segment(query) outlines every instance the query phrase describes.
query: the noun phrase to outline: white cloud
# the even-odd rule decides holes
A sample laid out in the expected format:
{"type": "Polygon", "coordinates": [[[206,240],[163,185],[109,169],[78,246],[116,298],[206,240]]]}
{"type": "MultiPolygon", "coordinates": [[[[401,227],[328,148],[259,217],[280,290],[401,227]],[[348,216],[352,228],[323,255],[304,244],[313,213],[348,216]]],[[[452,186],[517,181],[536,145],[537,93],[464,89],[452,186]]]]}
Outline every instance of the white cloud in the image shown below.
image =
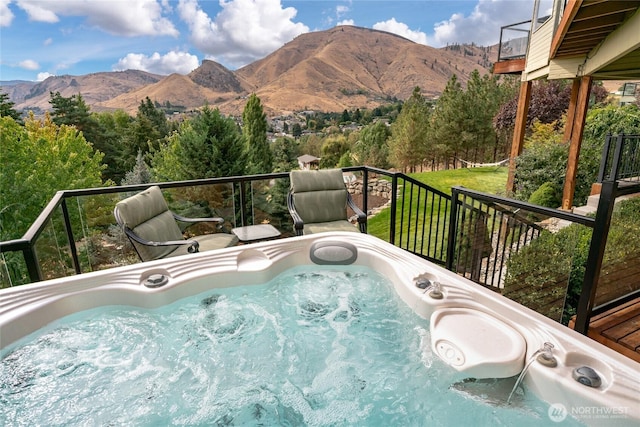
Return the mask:
{"type": "Polygon", "coordinates": [[[168,11],[168,4],[152,0],[105,1],[89,1],[67,0],[46,1],[38,0],[18,0],[16,4],[27,13],[30,20],[42,22],[54,23],[59,21],[59,15],[68,16],[80,16],[86,18],[87,23],[113,35],[130,36],[153,35],[164,35],[177,36],[178,32],[172,23],[162,13],[168,11]]]}
{"type": "Polygon", "coordinates": [[[395,18],[390,18],[392,19],[383,22],[379,22],[373,25],[373,29],[390,32],[401,36],[420,44],[427,44],[427,36],[424,32],[411,30],[406,24],[396,21],[395,18]]]}
{"type": "MultiPolygon", "coordinates": [[[[500,34],[499,30],[501,26],[507,25],[531,19],[533,6],[531,1],[515,0],[478,0],[477,5],[469,16],[462,14],[453,14],[448,20],[437,23],[434,27],[434,36],[429,38],[429,44],[436,47],[441,47],[453,43],[473,43],[486,46],[498,43],[500,34]]],[[[541,11],[549,9],[550,0],[542,0],[541,11]]]]}
{"type": "Polygon", "coordinates": [[[53,43],[53,39],[51,38],[47,38],[43,43],[44,46],[48,46],[52,44],[53,43]]]}
{"type": "Polygon", "coordinates": [[[300,34],[310,31],[305,24],[292,22],[297,13],[296,9],[291,7],[283,8],[280,0],[220,0],[221,11],[212,19],[201,9],[196,0],[180,0],[178,8],[182,20],[186,22],[191,32],[191,41],[197,48],[216,61],[225,63],[229,66],[239,67],[258,59],[276,50],[300,34]]]}
{"type": "Polygon", "coordinates": [[[197,56],[184,52],[171,51],[164,55],[161,55],[157,52],[150,56],[147,56],[142,54],[130,53],[125,57],[120,59],[117,64],[113,66],[113,71],[120,71],[129,69],[133,69],[145,71],[152,73],[164,75],[175,73],[186,75],[199,66],[199,61],[197,56]]]}
{"type": "Polygon", "coordinates": [[[12,12],[9,8],[10,0],[0,0],[0,27],[5,27],[11,25],[14,17],[15,17],[12,12]]]}
{"type": "Polygon", "coordinates": [[[348,25],[353,26],[355,25],[355,21],[352,19],[348,19],[341,21],[336,24],[337,26],[344,25],[348,25]]]}
{"type": "Polygon", "coordinates": [[[36,79],[38,81],[43,81],[49,77],[54,76],[54,74],[51,74],[47,72],[41,72],[43,73],[38,73],[36,79]]]}
{"type": "Polygon", "coordinates": [[[40,65],[36,61],[30,59],[19,62],[18,66],[22,68],[28,70],[36,70],[40,68],[40,65]]]}
{"type": "Polygon", "coordinates": [[[348,6],[344,5],[339,5],[337,6],[336,7],[336,16],[339,18],[343,16],[350,11],[350,8],[348,6]]]}

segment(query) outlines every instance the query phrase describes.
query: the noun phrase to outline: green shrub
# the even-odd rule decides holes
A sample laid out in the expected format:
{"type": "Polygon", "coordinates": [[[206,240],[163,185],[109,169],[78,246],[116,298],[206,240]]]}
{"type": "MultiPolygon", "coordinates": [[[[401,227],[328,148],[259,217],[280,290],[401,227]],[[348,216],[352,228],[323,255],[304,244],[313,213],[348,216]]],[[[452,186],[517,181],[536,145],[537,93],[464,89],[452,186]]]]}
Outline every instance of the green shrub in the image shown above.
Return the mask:
{"type": "MultiPolygon", "coordinates": [[[[535,240],[508,259],[503,295],[564,324],[575,314],[583,283],[591,239],[592,229],[574,223],[554,234],[545,231],[535,240]]],[[[595,303],[597,305],[607,302],[640,288],[640,276],[634,273],[640,253],[640,197],[620,202],[615,207],[608,236],[595,303]],[[615,275],[624,269],[633,272],[620,279],[615,275]]]]}
{"type": "Polygon", "coordinates": [[[551,182],[546,182],[536,189],[530,196],[528,202],[540,206],[552,208],[556,208],[561,205],[561,193],[557,185],[551,182]]]}

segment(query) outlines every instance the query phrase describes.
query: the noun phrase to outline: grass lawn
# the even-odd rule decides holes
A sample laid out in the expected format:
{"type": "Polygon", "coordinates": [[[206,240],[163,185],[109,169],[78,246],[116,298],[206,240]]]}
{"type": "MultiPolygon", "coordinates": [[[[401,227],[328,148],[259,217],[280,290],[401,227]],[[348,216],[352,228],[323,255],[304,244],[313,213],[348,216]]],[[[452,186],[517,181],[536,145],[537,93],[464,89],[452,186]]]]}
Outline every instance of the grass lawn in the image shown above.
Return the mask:
{"type": "MultiPolygon", "coordinates": [[[[414,204],[410,207],[408,202],[403,205],[402,200],[402,191],[398,201],[396,216],[396,234],[399,230],[401,216],[405,219],[405,225],[409,224],[409,230],[404,230],[402,235],[397,234],[395,243],[401,247],[409,248],[426,256],[440,259],[442,252],[447,249],[442,245],[446,240],[448,213],[443,201],[434,200],[432,205],[432,198],[423,194],[418,195],[418,190],[414,188],[412,198],[414,204]],[[431,237],[432,241],[423,241],[423,237],[431,237]],[[423,212],[428,213],[426,218],[421,217],[423,212]]],[[[481,192],[498,195],[504,195],[508,172],[508,167],[488,167],[481,168],[458,169],[410,174],[411,177],[433,188],[450,195],[452,186],[461,186],[481,192]]],[[[368,233],[389,242],[390,209],[388,208],[368,220],[368,233]]],[[[404,198],[409,198],[409,193],[405,192],[404,198]]]]}
{"type": "Polygon", "coordinates": [[[451,194],[451,188],[455,186],[463,186],[470,189],[486,193],[497,195],[504,195],[507,181],[508,171],[508,167],[484,167],[482,168],[468,168],[418,173],[408,175],[413,178],[445,193],[451,194]]]}

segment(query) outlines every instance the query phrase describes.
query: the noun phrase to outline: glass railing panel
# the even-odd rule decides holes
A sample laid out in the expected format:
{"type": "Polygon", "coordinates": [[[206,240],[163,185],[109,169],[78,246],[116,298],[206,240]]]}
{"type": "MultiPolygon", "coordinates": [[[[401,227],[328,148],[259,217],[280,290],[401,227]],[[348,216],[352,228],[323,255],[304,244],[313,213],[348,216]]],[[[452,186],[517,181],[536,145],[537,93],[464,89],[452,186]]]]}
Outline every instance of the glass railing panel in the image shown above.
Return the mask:
{"type": "Polygon", "coordinates": [[[454,271],[558,322],[567,323],[577,308],[591,236],[591,228],[580,224],[574,224],[527,210],[490,202],[482,202],[463,195],[458,210],[456,244],[453,263],[454,271]]]}
{"type": "Polygon", "coordinates": [[[607,240],[600,274],[597,284],[595,302],[594,306],[602,305],[627,295],[640,289],[640,238],[640,198],[635,197],[617,202],[614,208],[607,240]]]}
{"type": "Polygon", "coordinates": [[[289,177],[285,178],[279,178],[259,180],[253,180],[248,184],[250,189],[248,203],[249,208],[246,213],[245,225],[270,224],[280,231],[282,237],[294,236],[293,223],[287,207],[287,199],[289,188],[289,177]]]}
{"type": "Polygon", "coordinates": [[[23,256],[21,252],[4,252],[0,254],[0,289],[30,283],[27,267],[23,256]]]}
{"type": "Polygon", "coordinates": [[[501,40],[499,48],[498,61],[503,61],[524,58],[526,54],[529,40],[530,21],[516,24],[510,26],[502,27],[501,32],[501,40]]]}
{"type": "Polygon", "coordinates": [[[74,266],[66,230],[62,209],[59,205],[53,212],[53,213],[35,242],[34,246],[44,280],[64,277],[75,274],[74,266]]]}

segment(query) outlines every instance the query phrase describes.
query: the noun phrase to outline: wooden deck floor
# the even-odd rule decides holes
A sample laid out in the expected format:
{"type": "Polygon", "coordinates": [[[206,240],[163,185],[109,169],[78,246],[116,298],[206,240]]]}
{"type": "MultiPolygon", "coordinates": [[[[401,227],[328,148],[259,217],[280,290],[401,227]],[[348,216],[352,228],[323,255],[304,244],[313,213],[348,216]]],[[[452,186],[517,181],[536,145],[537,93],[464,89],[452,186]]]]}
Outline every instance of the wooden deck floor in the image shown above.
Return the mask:
{"type": "MultiPolygon", "coordinates": [[[[640,297],[591,318],[589,329],[588,336],[610,348],[640,363],[640,297]]],[[[569,326],[573,328],[573,319],[569,326]]]]}

